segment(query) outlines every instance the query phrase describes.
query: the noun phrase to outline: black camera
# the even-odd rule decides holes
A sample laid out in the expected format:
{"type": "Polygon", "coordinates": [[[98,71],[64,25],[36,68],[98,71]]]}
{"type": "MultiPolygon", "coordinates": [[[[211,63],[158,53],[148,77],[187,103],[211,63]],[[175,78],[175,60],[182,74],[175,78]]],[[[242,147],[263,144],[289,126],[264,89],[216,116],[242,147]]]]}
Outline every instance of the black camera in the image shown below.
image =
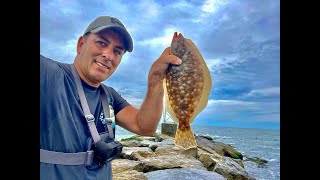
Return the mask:
{"type": "Polygon", "coordinates": [[[99,141],[99,142],[95,144],[92,148],[94,152],[94,157],[100,166],[111,161],[116,158],[121,154],[123,146],[122,145],[122,144],[116,141],[114,141],[107,143],[103,141],[99,141]]]}
{"type": "Polygon", "coordinates": [[[109,138],[108,133],[103,133],[99,134],[102,140],[94,144],[92,139],[90,136],[88,143],[89,147],[90,145],[90,150],[93,150],[94,152],[94,158],[97,162],[99,166],[103,166],[102,165],[111,161],[114,159],[119,157],[122,151],[123,147],[123,146],[120,142],[116,141],[114,141],[114,139],[109,138]]]}

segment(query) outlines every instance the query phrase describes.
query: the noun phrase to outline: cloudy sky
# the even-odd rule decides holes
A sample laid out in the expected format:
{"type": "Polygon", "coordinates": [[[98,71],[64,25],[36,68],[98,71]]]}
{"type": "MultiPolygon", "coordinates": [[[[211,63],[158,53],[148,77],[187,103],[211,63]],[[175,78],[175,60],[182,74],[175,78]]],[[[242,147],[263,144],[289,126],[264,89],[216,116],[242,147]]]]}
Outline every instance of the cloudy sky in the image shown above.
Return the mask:
{"type": "Polygon", "coordinates": [[[93,19],[101,15],[110,15],[119,18],[128,29],[134,41],[134,49],[132,53],[126,53],[115,74],[104,83],[114,88],[135,107],[140,107],[146,92],[148,71],[153,63],[167,46],[169,46],[174,32],[179,32],[194,42],[203,56],[209,68],[213,81],[213,86],[207,107],[198,115],[192,124],[197,125],[234,127],[253,128],[265,128],[280,129],[280,0],[269,1],[263,0],[178,0],[174,1],[162,0],[113,1],[109,0],[90,1],[86,0],[40,0],[40,53],[45,56],[61,62],[72,63],[76,52],[76,45],[78,38],[93,19]]]}

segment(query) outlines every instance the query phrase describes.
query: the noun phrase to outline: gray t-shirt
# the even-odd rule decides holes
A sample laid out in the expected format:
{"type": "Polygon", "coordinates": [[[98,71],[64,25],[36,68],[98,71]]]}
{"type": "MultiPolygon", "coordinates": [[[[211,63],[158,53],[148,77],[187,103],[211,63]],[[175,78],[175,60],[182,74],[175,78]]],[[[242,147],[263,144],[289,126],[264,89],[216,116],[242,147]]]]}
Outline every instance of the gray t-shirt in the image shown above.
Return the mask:
{"type": "MultiPolygon", "coordinates": [[[[40,54],[40,148],[45,150],[69,153],[83,152],[87,150],[88,146],[87,142],[91,135],[85,118],[82,109],[76,87],[75,81],[72,75],[70,64],[58,62],[45,57],[40,54]]],[[[68,180],[73,179],[82,180],[101,180],[99,179],[107,180],[112,179],[111,162],[100,167],[95,160],[91,166],[79,165],[64,165],[40,163],[40,180],[68,180]]],[[[95,88],[82,81],[83,88],[87,99],[90,111],[94,115],[98,133],[106,132],[104,114],[100,98],[102,87],[95,88]]],[[[104,85],[108,89],[107,94],[110,110],[110,117],[114,117],[121,110],[130,104],[125,100],[112,88],[104,85]]]]}

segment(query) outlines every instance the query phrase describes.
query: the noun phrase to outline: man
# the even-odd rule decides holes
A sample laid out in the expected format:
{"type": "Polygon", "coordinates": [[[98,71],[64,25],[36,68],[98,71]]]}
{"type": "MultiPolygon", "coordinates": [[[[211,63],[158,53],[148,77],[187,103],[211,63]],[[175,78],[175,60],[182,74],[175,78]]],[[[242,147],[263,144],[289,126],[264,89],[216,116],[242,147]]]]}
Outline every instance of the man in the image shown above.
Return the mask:
{"type": "Polygon", "coordinates": [[[108,16],[100,16],[90,23],[83,35],[79,37],[77,44],[77,54],[72,65],[55,61],[45,57],[40,54],[40,180],[51,179],[75,179],[79,180],[98,179],[112,179],[111,162],[102,163],[93,158],[92,162],[80,159],[84,157],[90,160],[88,151],[94,148],[92,144],[94,141],[92,130],[88,125],[89,121],[84,113],[85,109],[78,92],[79,87],[76,82],[77,77],[81,78],[80,88],[82,86],[90,112],[94,117],[94,124],[100,136],[105,132],[109,136],[113,132],[108,130],[106,120],[109,115],[112,120],[112,114],[107,114],[106,109],[110,108],[108,112],[114,112],[115,118],[114,126],[116,124],[134,133],[144,136],[150,136],[154,134],[160,119],[162,111],[164,90],[162,83],[169,64],[179,65],[182,61],[177,57],[170,54],[170,47],[167,47],[156,61],[152,65],[148,77],[148,86],[147,93],[140,109],[136,109],[125,100],[112,88],[101,83],[107,79],[114,73],[121,61],[123,54],[127,51],[132,52],[133,48],[133,42],[131,37],[124,25],[117,18],[108,16]],[[103,107],[104,98],[103,93],[107,96],[109,107],[103,107]],[[76,157],[75,154],[80,155],[76,157]]]}

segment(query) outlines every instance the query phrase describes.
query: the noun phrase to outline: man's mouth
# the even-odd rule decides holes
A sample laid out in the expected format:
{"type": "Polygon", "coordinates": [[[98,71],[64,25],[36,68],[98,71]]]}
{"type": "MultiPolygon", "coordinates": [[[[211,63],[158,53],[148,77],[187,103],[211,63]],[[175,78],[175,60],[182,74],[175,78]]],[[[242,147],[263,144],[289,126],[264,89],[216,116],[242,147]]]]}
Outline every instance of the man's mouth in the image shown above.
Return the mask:
{"type": "Polygon", "coordinates": [[[99,66],[103,68],[110,69],[111,68],[108,64],[104,64],[100,62],[96,61],[94,62],[99,66]]]}

